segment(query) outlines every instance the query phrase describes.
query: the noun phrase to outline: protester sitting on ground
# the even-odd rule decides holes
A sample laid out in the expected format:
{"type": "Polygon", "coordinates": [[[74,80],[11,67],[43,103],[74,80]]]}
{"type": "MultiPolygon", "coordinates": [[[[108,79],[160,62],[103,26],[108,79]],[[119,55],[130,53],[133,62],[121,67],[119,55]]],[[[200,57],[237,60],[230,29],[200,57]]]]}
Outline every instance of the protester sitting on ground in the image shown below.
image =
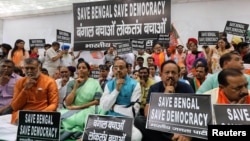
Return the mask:
{"type": "Polygon", "coordinates": [[[74,79],[71,77],[70,76],[70,70],[67,68],[69,67],[63,66],[59,68],[60,76],[62,76],[58,79],[56,79],[56,82],[59,93],[59,104],[57,110],[58,111],[63,108],[65,108],[64,104],[63,103],[64,99],[66,95],[67,89],[67,84],[72,80],[74,79]]]}
{"type": "Polygon", "coordinates": [[[204,64],[199,64],[195,67],[196,71],[195,69],[196,72],[194,78],[190,78],[189,81],[190,84],[195,92],[198,90],[198,89],[202,84],[205,80],[208,72],[208,67],[203,65],[204,64]]]}
{"type": "Polygon", "coordinates": [[[134,70],[133,73],[132,78],[136,80],[139,78],[139,71],[138,70],[134,70]]]}
{"type": "Polygon", "coordinates": [[[156,74],[157,66],[155,64],[151,64],[148,66],[149,70],[149,74],[150,72],[149,77],[155,81],[156,82],[162,81],[161,80],[160,76],[156,74]]]}
{"type": "Polygon", "coordinates": [[[11,108],[13,109],[11,123],[13,124],[17,124],[18,122],[18,114],[19,110],[31,110],[49,112],[56,111],[58,104],[59,99],[59,95],[57,87],[55,80],[46,75],[42,74],[40,71],[40,65],[38,59],[33,58],[29,58],[24,60],[24,69],[26,76],[22,78],[17,81],[14,87],[14,95],[11,104],[11,108]]]}
{"type": "Polygon", "coordinates": [[[49,76],[48,70],[46,68],[42,68],[41,70],[41,74],[42,73],[49,76]]]}
{"type": "Polygon", "coordinates": [[[194,61],[198,58],[205,58],[205,56],[203,52],[202,51],[198,51],[198,42],[196,38],[189,38],[187,43],[190,48],[191,53],[187,54],[186,58],[185,59],[185,66],[186,64],[188,74],[193,72],[191,72],[191,71],[194,61]]]}
{"type": "MultiPolygon", "coordinates": [[[[100,105],[106,112],[107,110],[107,115],[114,116],[125,116],[134,118],[138,113],[139,111],[140,105],[139,105],[141,94],[141,89],[140,85],[137,81],[132,78],[128,76],[128,65],[126,61],[121,59],[117,60],[115,60],[113,67],[114,74],[115,78],[111,80],[107,83],[103,94],[100,100],[100,105]]],[[[142,136],[139,130],[133,126],[132,131],[132,141],[141,141],[142,136]]]]}
{"type": "Polygon", "coordinates": [[[169,60],[164,62],[161,66],[160,72],[162,81],[156,83],[150,87],[149,92],[147,98],[147,103],[145,107],[144,114],[144,116],[137,116],[135,119],[134,123],[137,128],[142,132],[143,136],[143,137],[142,141],[171,141],[175,140],[186,141],[190,141],[193,139],[190,137],[179,134],[174,133],[174,134],[170,133],[166,133],[154,130],[146,129],[146,123],[149,109],[150,105],[150,98],[151,94],[155,92],[158,93],[163,93],[167,94],[176,93],[183,93],[190,94],[194,93],[194,92],[190,85],[187,84],[183,82],[179,81],[178,82],[179,78],[180,69],[178,65],[172,60],[169,60]]]}
{"type": "Polygon", "coordinates": [[[245,76],[239,69],[230,68],[228,69],[223,69],[218,75],[218,79],[219,87],[213,89],[206,92],[203,93],[211,95],[211,100],[212,104],[250,104],[250,92],[247,87],[249,82],[247,80],[245,76]]]}
{"type": "Polygon", "coordinates": [[[190,84],[188,80],[190,79],[187,77],[187,72],[186,67],[183,63],[179,63],[178,65],[180,68],[179,81],[186,82],[184,83],[190,84]]]}
{"type": "Polygon", "coordinates": [[[30,47],[29,54],[30,58],[34,58],[38,59],[39,57],[38,51],[38,47],[32,46],[34,47],[30,47]]]}
{"type": "Polygon", "coordinates": [[[155,62],[154,58],[151,56],[147,58],[148,67],[148,69],[150,65],[154,65],[156,66],[155,73],[154,74],[158,76],[159,74],[159,67],[155,65],[155,62]]]}
{"type": "Polygon", "coordinates": [[[13,97],[13,94],[15,83],[22,77],[15,73],[14,74],[14,69],[15,65],[13,61],[6,59],[4,59],[0,64],[0,115],[5,114],[11,114],[11,111],[8,111],[8,109],[10,106],[11,101],[13,97]]]}
{"type": "Polygon", "coordinates": [[[149,69],[147,67],[143,67],[139,69],[139,77],[138,81],[140,82],[141,90],[141,101],[139,115],[144,115],[144,108],[146,104],[146,100],[148,96],[148,92],[151,85],[155,84],[155,81],[153,79],[149,78],[149,69]]]}
{"type": "MultiPolygon", "coordinates": [[[[220,65],[222,69],[234,68],[240,70],[240,71],[244,71],[243,61],[240,55],[237,51],[232,51],[230,52],[225,54],[220,57],[220,65]]],[[[199,88],[196,92],[197,94],[201,94],[205,92],[214,88],[217,88],[219,86],[218,81],[218,76],[219,72],[218,72],[216,73],[215,73],[206,78],[206,79],[199,88]]],[[[250,76],[246,74],[245,75],[245,76],[249,83],[250,81],[250,76]]],[[[248,89],[250,89],[250,82],[248,85],[248,89]]]]}
{"type": "Polygon", "coordinates": [[[13,69],[14,73],[15,73],[19,75],[20,76],[24,77],[25,75],[22,69],[19,67],[14,66],[14,71],[13,69]]]}
{"type": "Polygon", "coordinates": [[[108,78],[107,78],[109,71],[109,67],[105,65],[99,65],[99,72],[100,70],[99,79],[98,80],[101,87],[104,92],[104,88],[105,88],[107,81],[108,83],[108,78]]]}
{"type": "Polygon", "coordinates": [[[239,70],[234,68],[230,68],[226,69],[223,69],[218,75],[218,79],[219,87],[213,89],[203,93],[206,94],[211,94],[212,104],[250,104],[250,95],[249,91],[247,87],[249,82],[247,80],[243,73],[239,70]]]}
{"type": "Polygon", "coordinates": [[[96,113],[95,109],[96,105],[99,105],[99,100],[103,92],[101,87],[98,81],[94,79],[89,77],[90,69],[90,65],[86,62],[81,62],[77,64],[77,70],[78,74],[76,79],[69,82],[67,86],[67,91],[66,93],[67,95],[64,101],[64,103],[66,107],[66,109],[61,109],[60,111],[62,115],[61,116],[61,135],[66,139],[70,138],[71,134],[84,131],[86,119],[87,119],[89,114],[104,114],[104,112],[102,112],[101,108],[98,108],[98,112],[96,113]]]}
{"type": "Polygon", "coordinates": [[[0,57],[1,61],[5,59],[7,59],[9,51],[12,49],[11,45],[4,43],[0,45],[0,49],[2,49],[2,51],[0,55],[0,57]]]}
{"type": "Polygon", "coordinates": [[[163,44],[159,42],[155,41],[154,41],[153,45],[153,49],[154,51],[151,55],[154,59],[154,64],[158,67],[160,68],[161,64],[165,61],[165,55],[163,47],[163,44]]]}

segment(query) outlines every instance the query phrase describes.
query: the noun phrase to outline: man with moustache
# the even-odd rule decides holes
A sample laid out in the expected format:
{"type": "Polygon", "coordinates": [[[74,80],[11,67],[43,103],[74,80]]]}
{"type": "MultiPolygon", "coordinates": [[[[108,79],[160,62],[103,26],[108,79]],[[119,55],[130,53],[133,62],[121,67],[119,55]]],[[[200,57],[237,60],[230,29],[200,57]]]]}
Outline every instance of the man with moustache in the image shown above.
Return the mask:
{"type": "Polygon", "coordinates": [[[190,94],[194,93],[194,92],[190,85],[189,85],[184,82],[178,81],[179,77],[180,69],[176,62],[172,60],[168,60],[168,61],[163,62],[160,69],[160,74],[162,81],[156,83],[150,87],[147,98],[147,103],[145,107],[144,114],[144,116],[137,116],[135,119],[134,123],[137,128],[142,132],[143,136],[142,141],[154,141],[152,140],[161,141],[173,141],[171,140],[178,141],[190,141],[193,139],[190,137],[175,133],[174,134],[170,133],[167,133],[154,130],[146,129],[146,122],[150,104],[149,103],[151,94],[155,92],[158,93],[163,93],[167,94],[172,93],[185,93],[190,94]]]}
{"type": "Polygon", "coordinates": [[[7,114],[12,111],[10,111],[6,110],[9,109],[11,101],[13,97],[13,91],[16,81],[22,77],[15,73],[14,74],[14,69],[15,65],[13,61],[6,59],[4,59],[0,64],[0,115],[5,114],[7,114]]]}
{"type": "MultiPolygon", "coordinates": [[[[211,103],[214,104],[250,104],[250,92],[247,87],[249,82],[247,80],[243,73],[238,69],[230,68],[226,69],[223,69],[218,75],[218,79],[219,87],[215,88],[204,93],[205,94],[211,95],[211,103]]],[[[215,124],[216,124],[215,120],[214,123],[215,124]]]]}
{"type": "Polygon", "coordinates": [[[66,91],[67,93],[67,85],[69,81],[74,80],[71,76],[70,78],[70,72],[68,67],[64,66],[62,66],[61,68],[60,66],[59,72],[61,77],[58,79],[56,79],[56,82],[59,93],[59,101],[58,110],[63,108],[65,107],[63,103],[63,101],[66,95],[67,95],[66,91]]]}
{"type": "Polygon", "coordinates": [[[43,67],[47,69],[49,73],[50,76],[52,77],[54,73],[60,65],[61,59],[63,55],[64,55],[66,51],[64,50],[60,51],[59,49],[60,47],[60,43],[58,42],[53,42],[51,47],[46,51],[46,55],[44,60],[43,67]]]}
{"type": "MultiPolygon", "coordinates": [[[[105,87],[104,92],[100,100],[100,105],[103,110],[107,111],[107,115],[114,116],[126,116],[134,118],[137,114],[139,110],[140,106],[139,104],[141,95],[141,88],[139,83],[128,75],[128,63],[124,60],[122,59],[114,60],[113,71],[115,78],[109,81],[108,82],[105,87]]],[[[141,141],[142,136],[139,130],[133,126],[132,131],[132,141],[141,141]]]]}
{"type": "Polygon", "coordinates": [[[208,73],[208,67],[203,65],[204,64],[198,64],[195,68],[196,71],[195,76],[196,77],[188,79],[189,82],[195,92],[197,91],[197,90],[200,86],[205,80],[208,73]]]}
{"type": "Polygon", "coordinates": [[[48,76],[41,73],[39,68],[41,64],[39,63],[38,59],[32,58],[28,58],[24,60],[24,68],[25,74],[26,76],[22,78],[17,81],[14,87],[14,95],[11,103],[11,107],[13,110],[11,119],[11,123],[13,124],[17,124],[18,122],[18,111],[21,110],[29,110],[42,111],[47,112],[56,111],[58,105],[59,99],[59,95],[57,87],[55,80],[48,76]]]}
{"type": "Polygon", "coordinates": [[[151,85],[155,84],[155,81],[153,79],[149,78],[149,69],[147,67],[143,67],[139,69],[139,80],[141,88],[142,95],[141,96],[141,101],[139,115],[144,115],[144,109],[146,104],[146,100],[148,96],[148,92],[151,85]]]}
{"type": "Polygon", "coordinates": [[[219,87],[215,88],[204,93],[204,94],[208,94],[211,95],[211,99],[212,104],[250,104],[250,98],[249,91],[247,87],[249,82],[247,80],[243,73],[240,70],[232,68],[228,68],[221,71],[218,75],[218,79],[219,87]]]}
{"type": "MultiPolygon", "coordinates": [[[[240,55],[237,51],[232,51],[230,52],[225,54],[220,57],[220,62],[219,62],[222,69],[234,68],[240,70],[240,71],[244,71],[244,67],[243,63],[244,63],[241,56],[240,55]]],[[[219,72],[218,72],[216,73],[215,73],[206,78],[206,79],[199,88],[196,92],[196,94],[203,94],[205,92],[214,88],[217,88],[219,85],[218,80],[218,76],[219,72]]],[[[246,76],[247,81],[250,82],[250,76],[248,74],[244,74],[245,78],[246,76]]],[[[249,82],[248,84],[248,89],[250,89],[250,83],[249,82]]]]}
{"type": "Polygon", "coordinates": [[[163,44],[160,43],[156,41],[154,41],[154,43],[153,47],[154,53],[151,54],[151,55],[154,59],[154,64],[157,65],[157,66],[159,69],[161,65],[165,60],[165,54],[163,48],[163,44]]]}

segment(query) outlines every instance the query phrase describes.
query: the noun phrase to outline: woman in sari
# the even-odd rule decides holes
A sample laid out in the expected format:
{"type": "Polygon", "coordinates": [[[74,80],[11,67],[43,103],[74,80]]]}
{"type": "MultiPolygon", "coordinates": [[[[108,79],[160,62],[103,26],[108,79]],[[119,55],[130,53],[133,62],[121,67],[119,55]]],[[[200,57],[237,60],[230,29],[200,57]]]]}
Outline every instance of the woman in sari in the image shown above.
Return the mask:
{"type": "Polygon", "coordinates": [[[68,85],[67,86],[67,95],[65,98],[64,102],[66,109],[63,109],[59,112],[61,112],[61,136],[71,136],[73,132],[74,133],[78,132],[82,133],[83,132],[85,127],[85,123],[87,119],[89,114],[105,114],[98,105],[99,105],[99,100],[103,92],[101,87],[98,81],[92,78],[89,78],[90,70],[90,65],[86,62],[81,62],[77,64],[77,71],[78,77],[74,80],[70,81],[68,85]]]}

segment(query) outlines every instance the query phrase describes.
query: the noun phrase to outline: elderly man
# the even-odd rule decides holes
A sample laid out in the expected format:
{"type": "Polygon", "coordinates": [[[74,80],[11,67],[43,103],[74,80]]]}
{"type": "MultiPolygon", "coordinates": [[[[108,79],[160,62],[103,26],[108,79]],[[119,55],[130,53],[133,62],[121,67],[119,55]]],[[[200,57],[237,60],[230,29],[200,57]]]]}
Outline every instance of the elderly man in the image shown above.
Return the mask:
{"type": "MultiPolygon", "coordinates": [[[[107,110],[107,115],[116,116],[122,116],[135,117],[135,116],[138,112],[140,107],[139,102],[141,95],[141,89],[140,85],[137,81],[132,78],[128,76],[128,65],[126,61],[121,59],[117,60],[115,60],[113,67],[114,74],[115,78],[109,81],[108,82],[105,87],[104,92],[100,100],[100,105],[106,112],[107,110]]],[[[132,141],[141,141],[142,137],[140,132],[137,128],[133,127],[132,130],[132,141]]]]}
{"type": "Polygon", "coordinates": [[[14,62],[10,60],[4,59],[0,64],[0,115],[4,114],[4,112],[7,112],[6,115],[8,112],[7,109],[9,108],[11,101],[13,97],[13,92],[14,86],[17,80],[21,78],[22,77],[15,73],[14,72],[14,66],[15,68],[14,62]]]}
{"type": "Polygon", "coordinates": [[[52,111],[56,111],[58,105],[59,99],[59,95],[57,87],[55,80],[48,76],[41,73],[40,72],[39,68],[41,64],[40,64],[38,60],[33,58],[29,58],[24,60],[24,68],[26,76],[22,78],[17,81],[14,87],[14,95],[11,104],[11,108],[13,109],[11,121],[12,124],[16,124],[18,120],[18,111],[21,110],[28,110],[45,111],[47,112],[52,111]]]}
{"type": "Polygon", "coordinates": [[[59,71],[61,78],[55,80],[56,82],[59,93],[59,101],[58,110],[64,108],[64,104],[63,103],[64,99],[67,94],[66,92],[67,90],[67,84],[72,80],[74,79],[71,77],[70,76],[70,72],[68,67],[64,66],[63,66],[61,67],[60,67],[59,71]]]}

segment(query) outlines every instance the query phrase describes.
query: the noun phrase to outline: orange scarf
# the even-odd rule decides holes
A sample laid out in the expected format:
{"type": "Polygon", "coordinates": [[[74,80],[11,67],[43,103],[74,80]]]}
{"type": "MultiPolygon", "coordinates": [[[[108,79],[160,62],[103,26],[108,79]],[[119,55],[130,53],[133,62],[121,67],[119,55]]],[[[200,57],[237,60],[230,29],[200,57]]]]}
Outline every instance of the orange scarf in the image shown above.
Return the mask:
{"type": "Polygon", "coordinates": [[[23,50],[16,50],[13,55],[12,60],[14,62],[16,66],[20,66],[20,63],[23,59],[24,53],[23,55],[23,50]]]}
{"type": "Polygon", "coordinates": [[[162,52],[158,54],[154,53],[153,52],[152,56],[155,60],[155,63],[159,68],[161,65],[165,60],[165,54],[166,53],[162,52]]]}
{"type": "Polygon", "coordinates": [[[199,80],[195,77],[193,80],[194,81],[195,91],[197,91],[201,84],[199,80]]]}
{"type": "MultiPolygon", "coordinates": [[[[230,104],[230,102],[225,95],[221,88],[219,88],[219,94],[217,102],[219,104],[230,104]]],[[[250,104],[250,96],[248,96],[246,100],[245,104],[250,104]]]]}

